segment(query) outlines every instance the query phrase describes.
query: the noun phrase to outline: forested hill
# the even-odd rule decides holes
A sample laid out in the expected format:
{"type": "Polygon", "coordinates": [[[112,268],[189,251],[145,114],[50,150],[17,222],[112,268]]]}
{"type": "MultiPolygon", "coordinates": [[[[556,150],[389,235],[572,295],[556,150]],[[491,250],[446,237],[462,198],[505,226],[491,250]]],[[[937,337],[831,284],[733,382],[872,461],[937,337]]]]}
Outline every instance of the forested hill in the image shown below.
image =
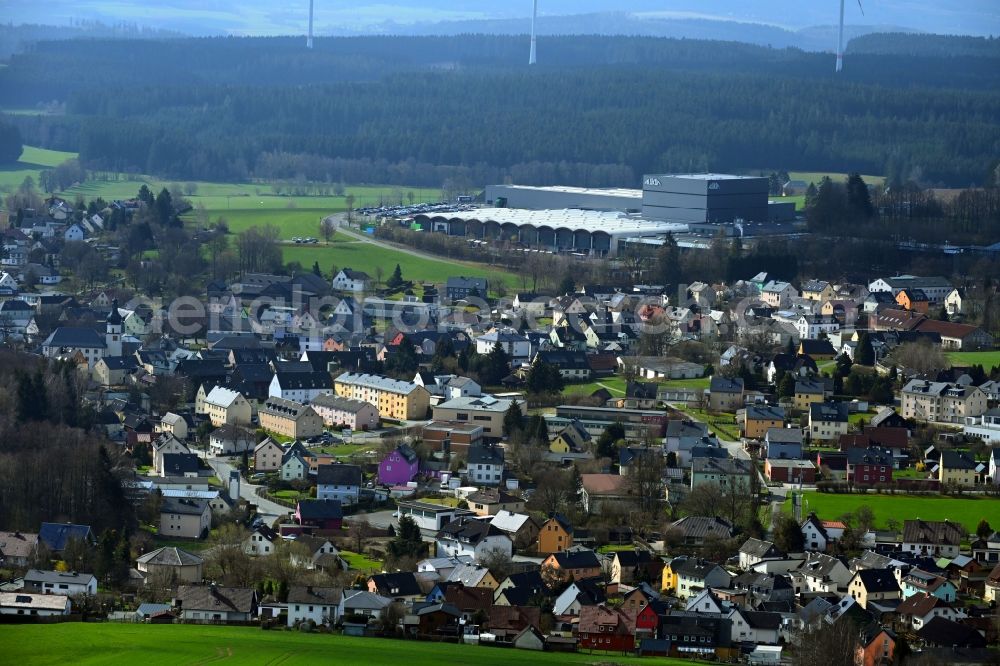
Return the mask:
{"type": "Polygon", "coordinates": [[[15,116],[27,143],[80,151],[83,162],[93,168],[142,171],[179,179],[241,179],[253,176],[364,180],[438,186],[445,166],[479,184],[509,175],[519,182],[635,186],[642,172],[765,168],[852,171],[961,187],[983,182],[1000,152],[1000,66],[995,58],[857,55],[847,59],[845,73],[834,76],[832,56],[730,43],[646,38],[554,37],[539,42],[541,67],[526,67],[527,38],[462,36],[416,38],[398,37],[319,40],[315,52],[307,52],[298,38],[259,38],[45,43],[0,69],[0,105],[21,107],[57,99],[68,100],[68,116],[15,116]]]}
{"type": "Polygon", "coordinates": [[[1000,37],[981,37],[946,35],[902,33],[872,33],[851,39],[846,50],[847,54],[857,53],[891,55],[944,57],[965,56],[979,58],[1000,59],[1000,37]]]}

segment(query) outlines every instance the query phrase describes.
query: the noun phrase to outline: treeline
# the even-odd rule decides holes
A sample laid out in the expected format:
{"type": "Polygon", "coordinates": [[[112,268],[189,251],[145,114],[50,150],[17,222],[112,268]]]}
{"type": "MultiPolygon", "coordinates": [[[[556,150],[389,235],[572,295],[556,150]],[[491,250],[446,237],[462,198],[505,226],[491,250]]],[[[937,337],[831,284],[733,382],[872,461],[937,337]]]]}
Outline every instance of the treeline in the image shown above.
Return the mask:
{"type": "Polygon", "coordinates": [[[65,126],[76,122],[79,140],[76,147],[86,168],[142,171],[178,179],[239,180],[258,175],[258,168],[285,173],[304,167],[275,154],[317,156],[331,161],[304,165],[324,178],[357,181],[346,168],[385,164],[378,175],[405,177],[431,184],[442,175],[440,165],[471,170],[468,177],[505,175],[524,183],[558,182],[584,184],[636,186],[639,173],[703,170],[739,170],[775,164],[787,169],[823,170],[886,174],[892,182],[919,178],[922,182],[965,186],[988,179],[1000,133],[995,117],[1000,92],[893,88],[817,78],[795,79],[749,74],[666,71],[660,68],[603,67],[512,72],[466,71],[394,75],[373,83],[275,88],[224,85],[136,88],[127,95],[109,94],[105,87],[78,91],[68,106],[77,117],[14,116],[27,142],[45,145],[52,136],[68,137],[65,126]]]}
{"type": "Polygon", "coordinates": [[[848,54],[863,53],[867,54],[946,57],[963,56],[982,58],[1000,59],[1000,38],[951,35],[904,33],[872,33],[852,38],[845,49],[848,54]]]}
{"type": "Polygon", "coordinates": [[[134,523],[134,512],[123,491],[117,453],[106,439],[92,430],[93,415],[80,404],[82,389],[76,370],[68,365],[47,365],[33,358],[0,350],[0,379],[9,389],[0,400],[0,523],[13,530],[36,531],[42,521],[68,521],[91,525],[96,534],[106,528],[131,529],[134,523]]]}

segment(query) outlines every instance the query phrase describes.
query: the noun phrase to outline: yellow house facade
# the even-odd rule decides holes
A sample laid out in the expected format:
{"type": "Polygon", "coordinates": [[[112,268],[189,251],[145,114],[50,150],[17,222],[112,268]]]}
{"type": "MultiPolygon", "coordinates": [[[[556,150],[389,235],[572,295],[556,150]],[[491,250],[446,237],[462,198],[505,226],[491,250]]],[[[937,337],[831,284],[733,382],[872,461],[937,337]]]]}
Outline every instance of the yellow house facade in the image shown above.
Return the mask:
{"type": "Polygon", "coordinates": [[[430,403],[430,395],[426,388],[417,384],[375,375],[356,373],[344,373],[334,380],[334,392],[339,396],[370,403],[378,407],[380,415],[384,418],[400,421],[407,420],[417,420],[426,418],[430,403]]]}

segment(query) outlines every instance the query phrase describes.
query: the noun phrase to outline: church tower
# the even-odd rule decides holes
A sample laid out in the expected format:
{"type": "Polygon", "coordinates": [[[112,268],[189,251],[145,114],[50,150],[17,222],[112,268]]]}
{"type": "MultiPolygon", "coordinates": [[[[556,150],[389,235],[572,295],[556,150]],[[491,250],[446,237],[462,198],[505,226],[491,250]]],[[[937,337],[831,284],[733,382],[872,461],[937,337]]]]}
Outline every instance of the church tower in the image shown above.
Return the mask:
{"type": "Polygon", "coordinates": [[[111,310],[106,320],[106,352],[108,357],[118,357],[122,356],[122,341],[123,321],[119,311],[117,298],[112,301],[111,310]]]}

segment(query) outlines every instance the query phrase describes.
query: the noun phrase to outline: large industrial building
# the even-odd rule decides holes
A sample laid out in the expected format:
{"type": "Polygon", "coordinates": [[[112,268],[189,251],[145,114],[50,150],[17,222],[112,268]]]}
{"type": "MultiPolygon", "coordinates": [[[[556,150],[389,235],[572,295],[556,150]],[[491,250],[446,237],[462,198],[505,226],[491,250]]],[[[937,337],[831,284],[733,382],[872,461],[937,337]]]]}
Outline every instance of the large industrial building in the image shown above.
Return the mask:
{"type": "Polygon", "coordinates": [[[560,252],[574,252],[598,255],[615,255],[625,243],[658,244],[669,233],[691,235],[694,240],[692,247],[699,246],[698,238],[711,238],[717,235],[751,235],[762,230],[762,226],[794,220],[794,204],[768,202],[768,178],[713,174],[645,175],[642,190],[490,185],[485,190],[486,208],[468,211],[418,214],[412,220],[426,230],[477,239],[501,239],[527,247],[560,252]]]}

